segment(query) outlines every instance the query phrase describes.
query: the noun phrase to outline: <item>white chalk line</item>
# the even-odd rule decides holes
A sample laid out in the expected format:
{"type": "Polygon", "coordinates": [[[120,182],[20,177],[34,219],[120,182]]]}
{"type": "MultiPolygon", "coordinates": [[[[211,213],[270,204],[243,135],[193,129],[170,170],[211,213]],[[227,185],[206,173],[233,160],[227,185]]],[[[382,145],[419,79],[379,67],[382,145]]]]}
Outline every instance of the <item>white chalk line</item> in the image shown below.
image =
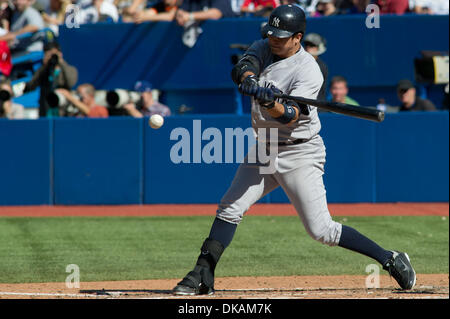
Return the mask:
{"type": "Polygon", "coordinates": [[[76,294],[56,293],[43,293],[23,292],[0,292],[0,295],[23,296],[37,296],[58,297],[91,297],[100,298],[104,296],[92,294],[76,294]]]}

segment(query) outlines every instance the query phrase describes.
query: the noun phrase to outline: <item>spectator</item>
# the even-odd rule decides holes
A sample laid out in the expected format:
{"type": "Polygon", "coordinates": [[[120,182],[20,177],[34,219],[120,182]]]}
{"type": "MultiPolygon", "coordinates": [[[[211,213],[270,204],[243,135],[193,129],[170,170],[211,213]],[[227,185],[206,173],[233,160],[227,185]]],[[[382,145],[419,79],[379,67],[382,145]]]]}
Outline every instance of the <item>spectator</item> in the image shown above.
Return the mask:
{"type": "Polygon", "coordinates": [[[23,51],[41,51],[43,48],[43,41],[35,41],[31,38],[22,39],[20,41],[16,39],[17,36],[26,33],[34,33],[45,27],[44,22],[39,12],[31,6],[33,1],[34,0],[13,0],[15,9],[12,12],[9,32],[2,36],[0,36],[0,41],[6,41],[8,42],[12,53],[23,51]]]}
{"type": "Polygon", "coordinates": [[[448,15],[449,13],[449,1],[447,0],[413,0],[414,4],[413,9],[414,12],[420,14],[429,14],[444,15],[448,15]]]}
{"type": "Polygon", "coordinates": [[[231,2],[232,11],[233,11],[236,16],[240,16],[242,15],[241,10],[242,5],[244,1],[245,0],[230,0],[231,2]]]}
{"type": "Polygon", "coordinates": [[[320,100],[326,100],[326,85],[328,74],[328,68],[324,61],[318,57],[326,51],[326,41],[323,37],[316,33],[311,33],[306,35],[303,41],[304,46],[306,51],[312,55],[316,60],[318,64],[323,75],[324,81],[320,90],[317,98],[320,100]]]}
{"type": "Polygon", "coordinates": [[[244,13],[250,13],[255,15],[256,16],[269,16],[272,10],[281,4],[279,2],[278,0],[244,0],[244,1],[241,7],[241,12],[244,13]]]}
{"type": "Polygon", "coordinates": [[[12,62],[10,50],[8,44],[4,41],[0,41],[0,76],[3,77],[9,77],[11,73],[13,67],[12,62]]]}
{"type": "Polygon", "coordinates": [[[50,0],[50,4],[48,9],[44,12],[42,14],[43,19],[47,26],[51,29],[53,33],[57,36],[59,32],[59,26],[65,22],[66,11],[67,7],[71,4],[71,0],[50,0]]]}
{"type": "Polygon", "coordinates": [[[78,79],[78,72],[76,68],[68,64],[64,59],[59,44],[55,42],[51,42],[46,45],[44,49],[43,65],[34,73],[32,78],[26,85],[24,89],[24,93],[34,90],[39,87],[40,88],[39,107],[39,117],[46,117],[49,110],[49,106],[46,99],[48,94],[52,92],[57,88],[63,88],[70,90],[76,83],[78,79]]]}
{"type": "Polygon", "coordinates": [[[380,8],[380,13],[383,14],[394,14],[401,15],[405,13],[409,10],[409,0],[377,0],[376,3],[380,8]]]}
{"type": "Polygon", "coordinates": [[[231,2],[228,0],[183,0],[175,17],[177,22],[181,26],[185,26],[190,23],[196,22],[200,22],[211,19],[212,20],[216,20],[225,17],[233,17],[234,13],[231,7],[231,2]]]}
{"type": "Polygon", "coordinates": [[[335,0],[319,0],[316,7],[316,12],[311,15],[316,17],[321,16],[331,16],[339,14],[339,13],[335,5],[335,0]]]}
{"type": "Polygon", "coordinates": [[[359,103],[353,99],[348,96],[349,88],[348,90],[347,80],[342,76],[336,76],[332,78],[330,86],[330,92],[332,97],[332,101],[335,102],[348,104],[352,105],[359,106],[359,103]]]}
{"type": "Polygon", "coordinates": [[[115,5],[109,0],[93,0],[94,5],[98,12],[99,18],[99,22],[103,22],[109,20],[115,23],[119,22],[119,14],[117,9],[115,5]]]}
{"type": "Polygon", "coordinates": [[[12,89],[11,84],[8,80],[5,80],[0,83],[0,117],[5,117],[9,119],[24,119],[24,106],[20,104],[15,103],[12,101],[13,93],[12,89]]]}
{"type": "Polygon", "coordinates": [[[314,16],[316,11],[316,7],[319,1],[320,0],[280,0],[280,4],[284,5],[289,4],[296,4],[300,6],[305,12],[306,15],[310,16],[314,16]]]}
{"type": "Polygon", "coordinates": [[[71,6],[66,13],[66,19],[68,19],[68,22],[78,25],[96,23],[99,21],[100,17],[99,11],[92,0],[77,0],[75,6],[71,6]]]}
{"type": "Polygon", "coordinates": [[[371,3],[371,0],[352,0],[350,6],[345,8],[340,8],[341,12],[345,11],[346,14],[365,14],[367,6],[371,3]]]}
{"type": "Polygon", "coordinates": [[[50,0],[33,0],[32,3],[33,8],[34,8],[39,12],[41,13],[46,11],[49,9],[50,5],[50,0]]]}
{"type": "Polygon", "coordinates": [[[118,5],[119,9],[120,14],[121,13],[122,17],[122,21],[127,22],[133,22],[134,18],[135,15],[146,8],[147,0],[129,0],[131,1],[125,0],[123,1],[119,0],[114,1],[121,3],[118,5]]]}
{"type": "Polygon", "coordinates": [[[61,94],[73,105],[81,111],[84,117],[95,118],[106,118],[109,116],[107,108],[104,106],[97,105],[95,99],[95,95],[96,91],[94,86],[88,83],[85,83],[78,86],[77,91],[80,98],[79,99],[71,94],[67,89],[56,89],[57,92],[61,94]]]}
{"type": "Polygon", "coordinates": [[[199,36],[204,31],[199,27],[200,23],[206,20],[216,20],[225,17],[233,17],[235,15],[231,7],[231,2],[228,0],[183,0],[178,9],[175,15],[175,19],[179,25],[184,27],[184,31],[182,37],[182,43],[190,48],[194,46],[199,36]]]}
{"type": "Polygon", "coordinates": [[[13,10],[9,0],[0,0],[0,37],[8,33],[8,32],[10,28],[10,22],[13,10]]]}
{"type": "Polygon", "coordinates": [[[129,103],[123,106],[125,109],[131,116],[139,118],[145,116],[151,116],[155,114],[158,114],[164,117],[172,115],[169,107],[154,100],[152,90],[151,84],[145,81],[138,81],[135,86],[135,90],[141,94],[141,100],[135,104],[136,103],[129,103]]]}
{"type": "Polygon", "coordinates": [[[416,94],[416,90],[412,82],[406,79],[399,81],[397,88],[397,94],[399,99],[401,103],[400,107],[400,111],[435,111],[436,109],[435,105],[430,101],[426,99],[419,98],[416,94]]]}
{"type": "Polygon", "coordinates": [[[138,23],[149,21],[171,21],[174,19],[176,11],[178,7],[179,0],[161,0],[148,9],[136,12],[133,17],[133,22],[138,23]]]}

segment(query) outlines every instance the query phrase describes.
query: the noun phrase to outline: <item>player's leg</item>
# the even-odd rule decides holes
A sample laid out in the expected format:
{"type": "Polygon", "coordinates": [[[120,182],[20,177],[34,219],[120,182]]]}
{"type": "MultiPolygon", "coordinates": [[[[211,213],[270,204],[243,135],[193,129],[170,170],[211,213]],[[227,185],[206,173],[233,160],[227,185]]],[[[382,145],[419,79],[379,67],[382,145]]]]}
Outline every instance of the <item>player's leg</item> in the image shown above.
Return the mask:
{"type": "Polygon", "coordinates": [[[307,231],[314,239],[331,246],[338,245],[341,247],[363,254],[376,260],[382,265],[384,269],[389,271],[398,282],[403,289],[410,289],[415,283],[415,273],[409,261],[409,257],[403,253],[399,253],[386,250],[370,239],[351,227],[343,225],[332,220],[328,208],[325,188],[323,182],[323,177],[325,157],[325,152],[321,145],[321,138],[310,145],[306,145],[306,148],[311,147],[315,147],[317,151],[313,152],[304,149],[299,152],[315,153],[315,155],[304,161],[300,167],[294,170],[281,174],[275,174],[275,177],[288,196],[291,202],[295,207],[307,231]]]}
{"type": "Polygon", "coordinates": [[[254,203],[277,187],[278,185],[272,175],[260,174],[260,164],[242,163],[239,167],[230,187],[222,199],[218,207],[215,219],[213,223],[208,237],[204,242],[201,248],[201,252],[198,258],[194,269],[174,288],[173,292],[178,295],[187,295],[208,294],[213,292],[214,286],[214,276],[215,268],[219,260],[225,249],[231,242],[237,227],[241,220],[244,214],[254,203]]]}

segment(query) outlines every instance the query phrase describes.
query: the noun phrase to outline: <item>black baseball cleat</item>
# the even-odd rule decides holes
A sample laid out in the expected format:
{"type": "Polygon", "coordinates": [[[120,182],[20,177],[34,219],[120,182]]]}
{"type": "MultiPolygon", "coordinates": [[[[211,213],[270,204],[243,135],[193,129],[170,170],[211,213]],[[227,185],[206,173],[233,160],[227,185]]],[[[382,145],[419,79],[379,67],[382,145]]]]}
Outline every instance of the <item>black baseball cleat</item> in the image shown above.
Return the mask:
{"type": "Polygon", "coordinates": [[[199,295],[210,295],[214,294],[214,289],[205,285],[201,281],[201,277],[199,273],[192,271],[190,271],[182,281],[180,281],[177,285],[171,292],[175,295],[190,296],[199,295]]]}
{"type": "Polygon", "coordinates": [[[416,282],[416,274],[410,262],[409,256],[405,253],[402,252],[392,251],[393,255],[383,266],[383,269],[388,271],[391,276],[396,280],[402,289],[407,290],[412,289],[416,282]]]}

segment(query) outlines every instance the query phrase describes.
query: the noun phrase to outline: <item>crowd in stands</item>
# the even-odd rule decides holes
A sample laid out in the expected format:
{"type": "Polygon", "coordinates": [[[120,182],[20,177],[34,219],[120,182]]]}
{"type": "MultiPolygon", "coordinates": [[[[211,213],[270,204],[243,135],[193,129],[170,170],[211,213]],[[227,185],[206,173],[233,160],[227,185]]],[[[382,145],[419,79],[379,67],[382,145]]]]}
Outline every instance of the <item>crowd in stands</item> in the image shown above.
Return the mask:
{"type": "Polygon", "coordinates": [[[302,7],[309,17],[317,17],[344,14],[365,14],[368,4],[375,4],[379,6],[381,14],[404,14],[408,13],[425,14],[449,14],[449,0],[444,0],[0,0],[0,36],[9,40],[23,32],[30,32],[35,28],[50,27],[55,33],[59,32],[57,26],[66,23],[79,24],[105,22],[129,22],[140,23],[148,21],[175,21],[182,26],[191,21],[200,21],[208,19],[218,19],[223,17],[246,16],[252,15],[259,16],[268,16],[273,8],[281,4],[296,4],[302,7]],[[28,29],[22,30],[25,24],[29,25],[28,29]]]}
{"type": "MultiPolygon", "coordinates": [[[[58,37],[58,27],[63,24],[76,26],[88,23],[140,23],[152,21],[174,21],[187,31],[202,32],[198,27],[202,21],[231,17],[268,16],[273,9],[282,4],[293,4],[301,6],[309,17],[323,17],[347,14],[367,14],[367,5],[376,4],[382,14],[449,14],[449,0],[443,0],[0,0],[0,75],[2,79],[0,83],[0,117],[15,118],[23,118],[23,106],[12,102],[13,92],[8,76],[11,70],[7,68],[6,59],[28,52],[44,52],[42,65],[33,75],[24,88],[24,93],[40,88],[39,109],[39,117],[57,116],[108,117],[108,109],[97,104],[95,97],[96,90],[90,83],[84,83],[78,86],[75,95],[72,91],[78,79],[77,69],[66,62],[57,43],[53,42],[45,46],[39,38],[21,37],[25,34],[33,34],[45,28],[52,30],[55,36],[58,37]],[[69,111],[49,105],[49,93],[55,93],[53,99],[67,99],[75,111],[69,111]]],[[[153,98],[151,84],[144,82],[137,82],[136,90],[141,95],[140,100],[126,103],[123,108],[125,114],[136,117],[148,116],[156,113],[166,116],[170,115],[170,109],[153,98]]],[[[406,80],[399,83],[397,91],[402,110],[435,110],[431,102],[418,98],[413,84],[406,80]]],[[[319,99],[327,99],[325,94],[328,72],[327,66],[319,57],[326,49],[326,40],[317,34],[308,34],[304,40],[304,48],[316,58],[325,79],[324,85],[319,94],[319,99]]],[[[335,76],[330,80],[328,100],[357,105],[359,103],[348,96],[347,80],[341,76],[335,76]]]]}

